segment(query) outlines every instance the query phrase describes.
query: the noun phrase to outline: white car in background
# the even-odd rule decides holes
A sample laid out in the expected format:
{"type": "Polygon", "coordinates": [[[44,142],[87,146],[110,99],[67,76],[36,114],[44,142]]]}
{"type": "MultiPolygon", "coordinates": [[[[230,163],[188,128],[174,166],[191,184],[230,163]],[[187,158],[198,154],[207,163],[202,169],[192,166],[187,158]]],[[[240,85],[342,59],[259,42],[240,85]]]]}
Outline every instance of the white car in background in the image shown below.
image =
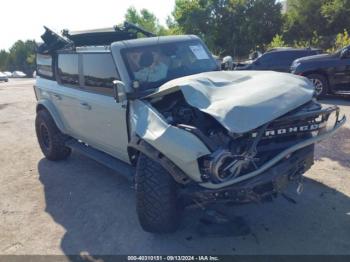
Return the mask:
{"type": "Polygon", "coordinates": [[[1,72],[0,73],[0,81],[3,81],[8,82],[8,78],[7,75],[1,72]]]}
{"type": "Polygon", "coordinates": [[[2,73],[5,74],[8,78],[12,77],[12,73],[8,71],[6,71],[2,73]]]}
{"type": "Polygon", "coordinates": [[[12,77],[17,78],[21,78],[26,77],[26,74],[20,71],[15,71],[12,73],[12,77]]]}

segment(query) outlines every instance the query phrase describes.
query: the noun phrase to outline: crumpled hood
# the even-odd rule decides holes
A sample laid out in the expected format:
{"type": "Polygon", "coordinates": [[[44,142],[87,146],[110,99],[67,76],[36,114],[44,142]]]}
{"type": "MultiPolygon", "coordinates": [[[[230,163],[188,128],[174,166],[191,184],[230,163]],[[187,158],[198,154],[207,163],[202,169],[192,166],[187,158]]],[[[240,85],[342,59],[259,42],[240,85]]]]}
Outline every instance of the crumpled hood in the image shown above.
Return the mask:
{"type": "Polygon", "coordinates": [[[162,96],[180,89],[182,92],[187,103],[212,116],[228,130],[235,133],[245,133],[281,116],[311,100],[314,92],[314,88],[311,82],[305,78],[290,74],[267,71],[220,71],[216,72],[209,72],[180,78],[167,82],[158,89],[157,92],[148,97],[155,97],[162,96]]]}

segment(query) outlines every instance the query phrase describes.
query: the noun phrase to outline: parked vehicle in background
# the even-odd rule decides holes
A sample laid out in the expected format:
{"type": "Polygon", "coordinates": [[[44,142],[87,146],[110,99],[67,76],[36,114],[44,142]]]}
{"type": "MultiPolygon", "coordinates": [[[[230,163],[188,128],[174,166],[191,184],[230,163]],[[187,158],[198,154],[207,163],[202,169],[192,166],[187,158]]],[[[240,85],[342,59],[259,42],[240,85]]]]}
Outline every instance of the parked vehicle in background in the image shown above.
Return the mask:
{"type": "Polygon", "coordinates": [[[301,75],[309,78],[314,83],[316,95],[319,97],[321,97],[327,94],[350,94],[350,45],[344,48],[339,50],[333,54],[324,54],[306,57],[298,59],[294,61],[291,67],[291,72],[294,74],[301,75]]]}
{"type": "Polygon", "coordinates": [[[12,73],[8,71],[4,71],[6,72],[2,72],[6,75],[7,75],[8,78],[11,78],[12,77],[12,73]]]}
{"type": "Polygon", "coordinates": [[[307,48],[303,49],[293,48],[275,48],[270,50],[269,50],[259,57],[249,63],[245,65],[240,64],[236,66],[235,70],[269,70],[283,72],[289,72],[291,64],[294,60],[302,57],[314,55],[322,53],[322,50],[318,49],[307,48]]]}
{"type": "Polygon", "coordinates": [[[137,212],[141,226],[146,231],[156,233],[168,233],[176,230],[181,220],[181,212],[184,207],[195,203],[199,206],[220,202],[242,203],[263,201],[283,192],[286,185],[295,181],[302,189],[302,176],[314,163],[314,144],[332,134],[347,120],[339,117],[339,108],[335,106],[325,108],[314,100],[314,88],[311,82],[305,78],[286,73],[255,71],[220,71],[219,66],[203,42],[194,35],[138,38],[139,34],[145,31],[127,23],[121,28],[73,33],[67,31],[64,38],[47,29],[42,38],[45,43],[38,48],[35,93],[37,101],[35,128],[39,144],[44,155],[50,160],[64,160],[74,149],[126,176],[135,182],[137,212]]]}
{"type": "Polygon", "coordinates": [[[15,78],[22,78],[26,77],[26,74],[20,71],[15,71],[12,73],[12,77],[15,78]]]}
{"type": "Polygon", "coordinates": [[[8,82],[8,78],[7,75],[1,72],[0,73],[0,81],[3,81],[8,82]]]}

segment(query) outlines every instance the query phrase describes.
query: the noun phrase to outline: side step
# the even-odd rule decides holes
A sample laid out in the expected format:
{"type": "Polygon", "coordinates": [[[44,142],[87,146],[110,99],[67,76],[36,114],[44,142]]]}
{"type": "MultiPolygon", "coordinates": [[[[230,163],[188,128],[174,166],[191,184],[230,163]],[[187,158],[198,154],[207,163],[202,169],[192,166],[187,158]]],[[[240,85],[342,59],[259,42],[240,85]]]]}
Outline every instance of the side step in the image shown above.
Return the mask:
{"type": "Polygon", "coordinates": [[[132,181],[135,173],[135,168],[124,162],[105,153],[90,146],[88,146],[73,139],[66,142],[66,146],[88,157],[105,166],[106,166],[127,178],[128,180],[132,181]]]}

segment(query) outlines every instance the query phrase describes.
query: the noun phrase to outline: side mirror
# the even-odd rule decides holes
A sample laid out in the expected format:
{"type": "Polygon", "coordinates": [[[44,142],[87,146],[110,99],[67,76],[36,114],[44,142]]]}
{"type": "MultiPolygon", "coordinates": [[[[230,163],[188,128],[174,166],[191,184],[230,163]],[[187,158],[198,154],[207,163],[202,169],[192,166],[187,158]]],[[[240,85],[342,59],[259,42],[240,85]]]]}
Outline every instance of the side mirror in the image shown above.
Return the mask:
{"type": "Polygon", "coordinates": [[[114,80],[113,83],[113,85],[114,97],[117,103],[118,103],[122,102],[126,100],[125,85],[122,81],[118,80],[114,80]]]}
{"type": "Polygon", "coordinates": [[[233,68],[233,58],[230,56],[225,56],[222,60],[221,66],[222,70],[232,70],[233,68]]]}

